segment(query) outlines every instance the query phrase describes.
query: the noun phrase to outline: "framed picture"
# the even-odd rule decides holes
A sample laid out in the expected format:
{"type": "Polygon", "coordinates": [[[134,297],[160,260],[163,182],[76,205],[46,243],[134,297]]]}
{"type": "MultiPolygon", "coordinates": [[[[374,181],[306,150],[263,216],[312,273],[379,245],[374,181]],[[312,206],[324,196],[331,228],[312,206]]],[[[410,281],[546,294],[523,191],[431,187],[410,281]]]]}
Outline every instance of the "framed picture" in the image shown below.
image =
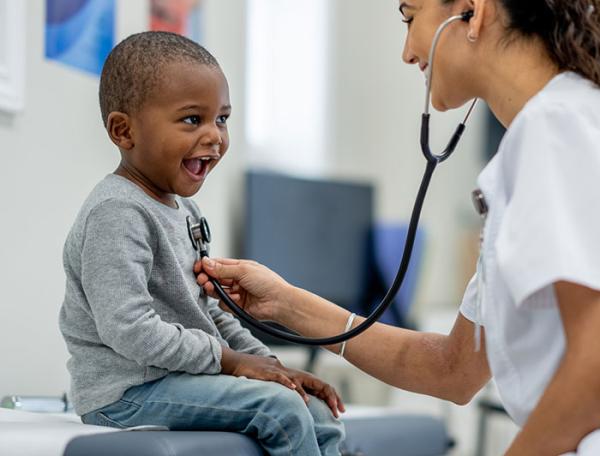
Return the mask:
{"type": "Polygon", "coordinates": [[[16,112],[24,108],[25,51],[25,2],[21,0],[0,0],[0,111],[11,112],[16,112]]]}
{"type": "Polygon", "coordinates": [[[45,39],[45,57],[81,71],[100,77],[105,60],[115,44],[115,10],[116,0],[46,0],[45,39]]]}

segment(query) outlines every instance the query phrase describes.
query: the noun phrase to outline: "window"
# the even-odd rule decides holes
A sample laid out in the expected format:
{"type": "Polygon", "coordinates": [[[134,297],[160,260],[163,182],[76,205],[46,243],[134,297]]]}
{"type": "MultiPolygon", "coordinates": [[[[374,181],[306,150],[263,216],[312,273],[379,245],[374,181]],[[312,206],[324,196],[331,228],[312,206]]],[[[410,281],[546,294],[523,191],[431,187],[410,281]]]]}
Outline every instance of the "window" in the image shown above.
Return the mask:
{"type": "Polygon", "coordinates": [[[322,0],[249,0],[248,5],[246,135],[250,150],[250,160],[252,165],[301,174],[320,174],[327,168],[326,143],[327,126],[328,20],[329,2],[322,0]]]}

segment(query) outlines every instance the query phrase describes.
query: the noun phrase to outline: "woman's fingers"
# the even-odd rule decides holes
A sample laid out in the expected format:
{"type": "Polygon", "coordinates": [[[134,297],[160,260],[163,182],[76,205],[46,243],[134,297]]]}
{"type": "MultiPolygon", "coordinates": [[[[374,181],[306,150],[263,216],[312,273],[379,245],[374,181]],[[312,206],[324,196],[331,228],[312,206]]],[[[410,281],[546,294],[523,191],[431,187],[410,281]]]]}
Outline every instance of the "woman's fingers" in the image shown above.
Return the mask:
{"type": "Polygon", "coordinates": [[[202,259],[202,270],[206,271],[211,276],[220,280],[225,279],[230,279],[239,280],[243,273],[244,266],[239,260],[223,259],[214,259],[206,257],[202,259]]]}
{"type": "Polygon", "coordinates": [[[235,284],[235,282],[231,279],[222,279],[224,280],[220,280],[219,282],[223,288],[232,288],[235,284]]]}
{"type": "MultiPolygon", "coordinates": [[[[252,261],[245,260],[226,258],[220,258],[217,257],[213,258],[209,258],[216,262],[226,265],[238,265],[242,263],[243,262],[250,262],[252,261]]],[[[207,256],[205,259],[209,259],[207,256]]]]}
{"type": "Polygon", "coordinates": [[[209,296],[215,299],[220,299],[220,298],[216,292],[215,288],[213,287],[215,286],[210,283],[207,283],[203,288],[205,293],[209,296]]]}

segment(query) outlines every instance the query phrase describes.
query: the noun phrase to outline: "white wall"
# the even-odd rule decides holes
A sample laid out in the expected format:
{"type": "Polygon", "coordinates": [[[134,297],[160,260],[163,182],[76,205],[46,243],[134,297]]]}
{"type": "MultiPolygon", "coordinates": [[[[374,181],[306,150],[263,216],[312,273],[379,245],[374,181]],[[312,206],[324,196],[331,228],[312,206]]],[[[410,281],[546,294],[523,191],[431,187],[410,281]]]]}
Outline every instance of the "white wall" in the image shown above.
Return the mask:
{"type": "MultiPolygon", "coordinates": [[[[26,107],[24,111],[13,116],[0,113],[0,192],[3,196],[0,208],[0,397],[6,394],[60,394],[68,388],[68,375],[65,367],[67,353],[57,326],[57,317],[63,296],[62,244],[81,204],[94,185],[118,165],[118,152],[108,140],[102,126],[97,99],[98,79],[44,58],[44,1],[28,0],[27,7],[26,107]]],[[[230,251],[232,227],[230,214],[240,182],[243,144],[243,87],[244,73],[243,42],[245,21],[243,0],[210,0],[206,6],[207,31],[205,35],[208,46],[219,60],[229,78],[234,114],[230,126],[233,142],[227,160],[217,169],[198,199],[213,228],[214,236],[213,252],[224,255],[230,251]]],[[[118,0],[118,34],[120,38],[146,28],[147,1],[143,0],[118,0]]]]}

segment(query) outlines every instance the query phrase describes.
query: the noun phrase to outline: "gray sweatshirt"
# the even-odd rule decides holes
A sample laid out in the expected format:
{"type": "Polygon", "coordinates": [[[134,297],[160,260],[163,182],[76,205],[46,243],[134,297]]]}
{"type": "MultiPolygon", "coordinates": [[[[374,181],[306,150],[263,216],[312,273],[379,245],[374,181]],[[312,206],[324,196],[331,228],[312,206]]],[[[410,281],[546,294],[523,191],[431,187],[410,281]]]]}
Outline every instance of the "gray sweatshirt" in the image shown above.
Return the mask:
{"type": "Polygon", "coordinates": [[[78,414],[82,415],[118,400],[129,387],[151,381],[176,371],[194,374],[215,374],[219,372],[223,345],[240,352],[270,356],[270,351],[239,324],[238,320],[219,308],[216,300],[201,296],[192,268],[196,257],[187,232],[186,215],[200,219],[200,211],[191,200],[177,197],[178,209],[171,208],[151,198],[127,179],[111,174],[98,184],[84,203],[65,242],[63,259],[66,276],[66,292],[59,318],[60,328],[71,356],[67,364],[71,377],[71,399],[78,414]]]}

